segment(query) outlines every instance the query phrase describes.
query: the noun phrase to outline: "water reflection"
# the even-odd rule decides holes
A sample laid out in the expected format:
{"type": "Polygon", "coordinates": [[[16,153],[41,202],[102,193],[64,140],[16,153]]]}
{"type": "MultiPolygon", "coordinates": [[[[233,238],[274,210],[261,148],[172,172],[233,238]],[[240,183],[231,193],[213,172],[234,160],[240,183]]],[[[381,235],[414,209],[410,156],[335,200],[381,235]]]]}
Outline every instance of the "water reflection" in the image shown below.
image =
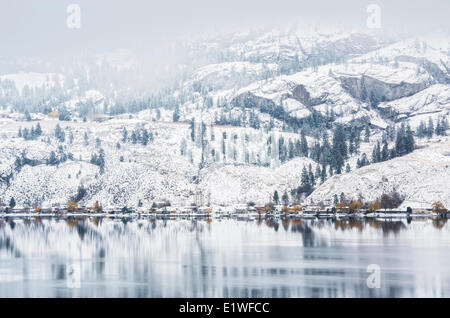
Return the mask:
{"type": "Polygon", "coordinates": [[[450,297],[450,233],[447,219],[440,218],[416,220],[362,219],[357,218],[339,219],[262,218],[254,220],[246,218],[234,219],[208,219],[108,218],[0,218],[0,297],[450,297]],[[381,268],[381,289],[367,288],[367,267],[371,264],[379,264],[381,268]]]}

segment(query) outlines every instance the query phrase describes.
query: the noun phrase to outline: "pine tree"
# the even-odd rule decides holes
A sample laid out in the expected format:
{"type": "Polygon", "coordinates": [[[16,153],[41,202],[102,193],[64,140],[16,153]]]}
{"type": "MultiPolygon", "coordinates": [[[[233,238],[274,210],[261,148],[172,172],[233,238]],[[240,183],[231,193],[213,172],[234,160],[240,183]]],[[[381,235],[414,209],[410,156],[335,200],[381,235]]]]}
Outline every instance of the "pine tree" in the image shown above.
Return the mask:
{"type": "Polygon", "coordinates": [[[42,131],[39,121],[36,126],[35,132],[36,136],[40,136],[42,135],[42,131]]]}
{"type": "Polygon", "coordinates": [[[179,113],[179,109],[178,104],[175,108],[174,112],[173,113],[173,122],[178,122],[180,117],[179,113]]]}
{"type": "Polygon", "coordinates": [[[285,206],[288,206],[289,204],[289,197],[287,192],[285,191],[282,196],[282,201],[285,206]]]}
{"type": "Polygon", "coordinates": [[[321,183],[324,183],[327,177],[326,165],[323,165],[321,171],[321,178],[320,176],[321,183]]]}
{"type": "Polygon", "coordinates": [[[301,135],[300,148],[301,156],[306,157],[308,157],[308,145],[305,134],[304,130],[301,131],[301,135]]]}
{"type": "Polygon", "coordinates": [[[405,154],[406,154],[406,145],[405,141],[406,133],[405,123],[403,122],[401,125],[400,129],[397,132],[396,140],[395,143],[395,147],[397,155],[401,156],[405,154]]]}
{"type": "Polygon", "coordinates": [[[429,121],[427,129],[427,136],[428,138],[432,138],[434,133],[434,125],[431,117],[429,117],[429,121]]]}
{"type": "Polygon", "coordinates": [[[311,188],[314,188],[315,184],[316,184],[314,174],[313,172],[311,162],[308,167],[308,171],[309,183],[311,188]]]}
{"type": "Polygon", "coordinates": [[[89,145],[89,138],[87,134],[87,132],[85,132],[84,135],[84,145],[87,146],[89,145]]]}
{"type": "Polygon", "coordinates": [[[279,204],[279,197],[278,192],[276,189],[274,192],[273,198],[273,202],[274,200],[275,204],[279,204]]]}
{"type": "Polygon", "coordinates": [[[346,173],[349,173],[351,171],[351,167],[350,167],[349,163],[347,163],[346,168],[346,173]]]}
{"type": "Polygon", "coordinates": [[[191,141],[194,142],[195,140],[195,121],[193,118],[190,123],[190,131],[191,141]]]}
{"type": "Polygon", "coordinates": [[[312,188],[311,184],[310,175],[308,172],[308,171],[305,166],[304,166],[302,170],[301,179],[301,187],[300,192],[305,194],[308,195],[312,192],[312,188]]]}
{"type": "Polygon", "coordinates": [[[389,158],[389,151],[388,147],[387,140],[384,140],[383,145],[382,151],[381,154],[381,160],[384,161],[388,160],[389,158]]]}
{"type": "Polygon", "coordinates": [[[365,142],[369,142],[370,138],[370,130],[368,125],[366,125],[365,128],[365,136],[364,140],[365,142]]]}
{"type": "Polygon", "coordinates": [[[415,143],[413,133],[411,128],[409,124],[407,126],[405,140],[405,147],[406,153],[410,153],[414,151],[415,145],[415,143]]]}
{"type": "Polygon", "coordinates": [[[11,208],[14,208],[16,206],[16,202],[14,198],[15,197],[11,197],[9,204],[10,209],[11,208]]]}
{"type": "MultiPolygon", "coordinates": [[[[125,126],[122,131],[122,143],[126,143],[128,139],[128,132],[125,126]]],[[[87,135],[85,132],[85,140],[87,139],[87,135]]]]}

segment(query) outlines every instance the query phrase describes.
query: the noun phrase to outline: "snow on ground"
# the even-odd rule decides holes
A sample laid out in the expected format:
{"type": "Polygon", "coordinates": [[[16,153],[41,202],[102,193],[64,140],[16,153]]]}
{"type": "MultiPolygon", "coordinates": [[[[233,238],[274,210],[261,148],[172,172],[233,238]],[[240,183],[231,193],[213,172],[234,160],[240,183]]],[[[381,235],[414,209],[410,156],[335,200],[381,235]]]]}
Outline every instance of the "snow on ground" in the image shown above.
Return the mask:
{"type": "Polygon", "coordinates": [[[439,34],[431,34],[407,39],[379,49],[369,53],[357,57],[352,60],[354,62],[358,62],[372,60],[377,61],[383,58],[392,61],[399,57],[411,57],[419,59],[425,59],[437,65],[441,71],[447,73],[450,65],[449,51],[450,49],[450,38],[447,34],[441,33],[439,34]]]}
{"type": "MultiPolygon", "coordinates": [[[[275,189],[282,193],[298,186],[302,168],[310,163],[316,168],[312,160],[305,158],[296,158],[283,164],[265,157],[268,134],[263,131],[249,128],[214,126],[215,140],[208,143],[209,150],[216,149],[216,163],[209,163],[199,172],[198,167],[201,157],[201,151],[190,139],[189,124],[156,122],[134,118],[116,118],[102,123],[92,122],[65,122],[54,120],[45,120],[39,121],[45,135],[33,140],[26,141],[16,135],[20,127],[31,129],[37,122],[8,122],[1,126],[3,135],[0,139],[0,145],[3,151],[0,155],[0,176],[5,177],[11,175],[9,187],[5,182],[1,182],[0,193],[4,202],[14,197],[19,206],[31,206],[35,205],[50,206],[54,204],[64,205],[75,196],[80,185],[87,189],[87,194],[80,203],[90,207],[97,200],[105,206],[137,206],[140,200],[147,208],[154,202],[168,200],[177,205],[187,205],[194,202],[196,193],[200,190],[204,204],[208,200],[213,204],[224,204],[245,203],[252,201],[262,204],[270,200],[275,189]],[[138,143],[122,142],[122,131],[125,126],[130,137],[133,130],[142,127],[152,133],[154,140],[145,146],[138,143]],[[45,164],[52,150],[58,155],[60,146],[66,154],[71,153],[73,158],[54,166],[45,164]],[[90,163],[91,155],[99,153],[100,148],[104,149],[106,166],[104,174],[100,174],[99,167],[90,163]],[[23,152],[28,159],[37,159],[37,166],[24,165],[19,171],[15,166],[16,158],[21,158],[23,152]],[[54,130],[58,123],[65,132],[67,141],[61,142],[54,137],[54,130]],[[269,166],[245,165],[244,149],[248,153],[250,162],[269,161],[269,166]],[[227,133],[226,146],[227,152],[225,160],[221,151],[223,133],[227,133]],[[187,154],[181,155],[180,151],[183,140],[189,145],[187,154]],[[88,133],[88,145],[84,139],[84,133],[88,133]],[[197,175],[201,176],[199,185],[195,182],[197,175]],[[98,137],[101,142],[100,146],[95,145],[98,137]],[[73,143],[69,142],[71,133],[73,137],[73,143]],[[235,150],[237,159],[232,159],[235,150]],[[120,149],[116,148],[119,141],[120,149]],[[243,142],[246,137],[248,143],[243,142]]],[[[286,143],[291,139],[294,141],[299,138],[299,134],[276,132],[271,132],[272,140],[278,140],[282,135],[286,143]]],[[[209,156],[204,160],[211,162],[213,158],[209,156]]],[[[209,125],[207,135],[212,134],[209,125]]]]}
{"type": "Polygon", "coordinates": [[[381,103],[378,107],[379,109],[393,110],[398,118],[408,118],[412,127],[417,127],[420,123],[420,121],[428,122],[428,117],[432,117],[434,121],[440,116],[449,116],[450,112],[450,87],[447,85],[439,84],[435,84],[416,94],[393,101],[381,103]]]}
{"type": "Polygon", "coordinates": [[[245,204],[249,202],[254,202],[257,204],[264,204],[273,200],[273,195],[275,190],[279,191],[280,198],[285,190],[289,194],[291,190],[299,186],[301,172],[303,167],[307,167],[311,163],[315,170],[316,163],[312,160],[308,158],[295,158],[274,169],[267,167],[236,165],[217,166],[207,170],[202,178],[200,188],[204,193],[208,193],[212,202],[221,205],[230,205],[238,203],[245,204]]]}
{"type": "Polygon", "coordinates": [[[306,201],[310,203],[324,201],[333,202],[333,195],[344,193],[347,199],[357,199],[361,193],[366,201],[373,201],[377,199],[384,193],[389,193],[394,190],[405,196],[405,200],[400,208],[409,206],[430,208],[432,203],[436,201],[442,201],[445,206],[450,206],[450,178],[450,137],[445,137],[430,141],[426,147],[419,149],[408,155],[383,162],[367,166],[342,175],[335,175],[315,190],[306,201]]]}

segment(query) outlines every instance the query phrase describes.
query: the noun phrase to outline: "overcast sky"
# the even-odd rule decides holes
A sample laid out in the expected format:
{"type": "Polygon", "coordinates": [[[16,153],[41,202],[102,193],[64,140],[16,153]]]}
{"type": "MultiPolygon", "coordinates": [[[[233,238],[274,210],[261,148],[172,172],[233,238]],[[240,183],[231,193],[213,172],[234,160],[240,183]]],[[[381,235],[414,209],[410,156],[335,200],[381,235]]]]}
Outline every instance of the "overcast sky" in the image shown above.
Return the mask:
{"type": "Polygon", "coordinates": [[[295,23],[304,24],[323,24],[365,28],[367,16],[366,10],[369,3],[380,4],[382,29],[386,29],[419,33],[433,30],[438,28],[448,30],[450,25],[448,17],[450,10],[450,1],[446,0],[396,0],[376,1],[354,0],[312,0],[308,1],[296,0],[176,0],[153,1],[131,0],[124,1],[104,0],[2,0],[0,6],[0,27],[1,45],[0,56],[7,59],[13,57],[36,57],[50,59],[54,57],[99,52],[119,48],[128,48],[137,50],[163,44],[189,34],[236,29],[240,27],[269,26],[295,23]],[[68,14],[66,10],[70,3],[77,3],[81,9],[81,29],[69,29],[66,25],[68,14]]]}

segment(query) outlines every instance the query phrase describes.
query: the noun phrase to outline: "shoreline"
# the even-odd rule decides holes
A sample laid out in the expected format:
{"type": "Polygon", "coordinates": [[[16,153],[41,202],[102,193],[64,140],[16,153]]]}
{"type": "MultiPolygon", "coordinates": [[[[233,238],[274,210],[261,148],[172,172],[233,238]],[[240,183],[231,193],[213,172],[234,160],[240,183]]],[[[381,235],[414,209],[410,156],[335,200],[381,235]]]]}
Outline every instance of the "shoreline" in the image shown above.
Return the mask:
{"type": "Polygon", "coordinates": [[[0,213],[0,219],[7,218],[22,218],[37,217],[54,218],[89,217],[116,218],[130,218],[137,219],[143,217],[172,218],[244,218],[255,219],[278,218],[302,218],[306,219],[325,218],[357,218],[361,219],[368,218],[396,218],[400,219],[417,218],[447,218],[447,216],[430,213],[409,213],[404,212],[399,213],[385,212],[357,213],[284,213],[271,213],[267,214],[251,213],[187,213],[183,214],[169,213],[37,213],[0,213]]]}

